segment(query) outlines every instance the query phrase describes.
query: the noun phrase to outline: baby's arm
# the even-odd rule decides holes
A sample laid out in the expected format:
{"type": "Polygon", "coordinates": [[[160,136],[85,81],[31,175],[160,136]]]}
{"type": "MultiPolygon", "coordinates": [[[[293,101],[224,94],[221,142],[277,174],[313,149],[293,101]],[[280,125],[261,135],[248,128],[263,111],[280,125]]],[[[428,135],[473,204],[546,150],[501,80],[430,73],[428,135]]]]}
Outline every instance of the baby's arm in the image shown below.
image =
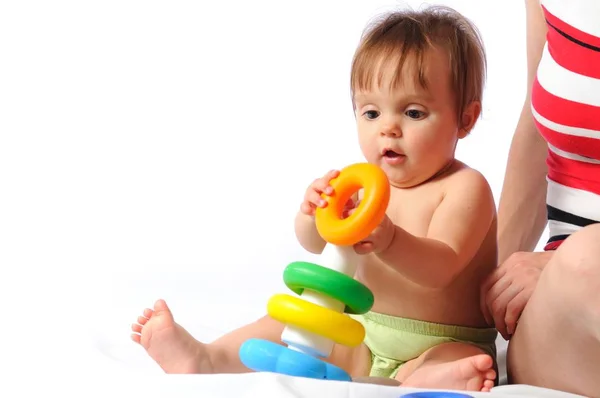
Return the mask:
{"type": "Polygon", "coordinates": [[[378,254],[380,259],[409,279],[420,285],[437,288],[449,285],[473,259],[488,233],[496,212],[493,196],[487,181],[480,173],[472,169],[464,169],[453,176],[452,187],[448,189],[443,199],[433,214],[426,237],[417,237],[407,232],[398,226],[394,226],[394,236],[388,249],[378,254]]]}
{"type": "Polygon", "coordinates": [[[314,216],[311,216],[299,211],[295,220],[295,233],[299,243],[306,251],[316,254],[320,254],[323,250],[326,244],[325,240],[320,236],[316,228],[314,216]]]}

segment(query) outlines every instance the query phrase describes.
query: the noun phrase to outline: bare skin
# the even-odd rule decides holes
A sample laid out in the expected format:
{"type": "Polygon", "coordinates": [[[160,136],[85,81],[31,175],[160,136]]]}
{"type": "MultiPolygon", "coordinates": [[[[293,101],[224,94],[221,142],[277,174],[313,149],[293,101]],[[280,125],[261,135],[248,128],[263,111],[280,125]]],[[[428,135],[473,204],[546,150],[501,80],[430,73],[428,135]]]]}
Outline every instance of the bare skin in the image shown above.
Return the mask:
{"type": "MultiPolygon", "coordinates": [[[[360,260],[354,277],[372,290],[375,300],[372,312],[448,325],[482,328],[489,328],[480,305],[480,284],[496,267],[496,212],[492,193],[483,175],[453,158],[458,140],[466,136],[478,118],[481,107],[477,100],[465,105],[459,121],[455,97],[451,88],[448,54],[435,47],[424,53],[426,87],[418,83],[415,59],[409,57],[401,73],[405,74],[401,85],[391,84],[398,62],[380,63],[382,84],[367,90],[356,90],[354,98],[360,147],[367,161],[380,167],[386,174],[390,183],[391,195],[385,217],[366,239],[353,246],[360,260]]],[[[238,351],[241,344],[250,338],[259,338],[279,343],[284,326],[267,316],[234,331],[207,345],[195,340],[176,323],[163,301],[158,301],[154,312],[146,310],[144,316],[133,326],[134,338],[167,373],[234,373],[251,371],[240,362],[238,351]]],[[[400,367],[396,380],[406,386],[441,388],[476,391],[490,391],[496,377],[493,359],[484,351],[472,344],[453,342],[432,347],[400,367]]],[[[321,253],[326,243],[315,230],[314,207],[322,206],[320,194],[328,189],[333,172],[318,179],[308,188],[296,220],[296,234],[299,242],[308,252],[321,253]]],[[[345,370],[355,379],[370,375],[371,357],[368,346],[362,345],[354,349],[337,345],[327,360],[345,370]]]]}
{"type": "Polygon", "coordinates": [[[132,326],[132,339],[143,346],[151,357],[157,362],[166,373],[203,373],[207,370],[212,369],[212,363],[210,357],[205,354],[204,345],[200,344],[182,327],[175,323],[173,315],[164,300],[158,300],[155,304],[153,309],[146,308],[143,313],[132,326]]]}
{"type": "MultiPolygon", "coordinates": [[[[172,313],[164,300],[157,300],[153,309],[146,308],[136,323],[132,325],[132,339],[137,343],[141,344],[148,353],[163,369],[166,373],[185,374],[230,373],[244,373],[252,371],[242,364],[238,356],[238,350],[242,343],[251,337],[264,339],[280,343],[280,337],[285,325],[267,316],[223,336],[210,344],[205,344],[197,340],[175,321],[172,313]]],[[[338,344],[334,349],[328,361],[342,367],[352,375],[359,375],[368,373],[369,352],[363,347],[353,350],[338,344]]]]}
{"type": "Polygon", "coordinates": [[[495,326],[509,342],[508,348],[507,367],[509,383],[527,384],[592,397],[600,397],[600,379],[596,375],[600,365],[600,301],[598,293],[600,286],[600,225],[591,225],[573,234],[554,252],[533,252],[542,234],[547,221],[546,205],[547,185],[546,181],[548,145],[536,128],[531,109],[532,85],[537,73],[548,31],[540,0],[526,0],[527,50],[527,93],[511,145],[499,207],[499,267],[492,277],[493,284],[484,284],[483,307],[493,319],[495,326]]]}
{"type": "MultiPolygon", "coordinates": [[[[373,311],[446,324],[460,324],[473,327],[488,327],[479,307],[479,281],[493,269],[496,254],[495,237],[495,222],[486,235],[480,250],[461,276],[446,288],[434,290],[422,287],[404,278],[372,254],[362,256],[355,278],[369,287],[377,298],[373,311]]],[[[241,343],[250,338],[260,338],[279,343],[284,325],[267,316],[232,332],[208,345],[198,341],[174,321],[173,315],[164,301],[158,300],[153,311],[147,308],[136,324],[132,324],[132,339],[142,345],[153,359],[168,373],[242,373],[251,371],[239,361],[238,352],[241,343]]],[[[488,391],[493,387],[496,374],[492,358],[475,346],[459,343],[451,343],[434,347],[417,358],[405,364],[398,373],[396,380],[407,386],[446,388],[475,391],[488,391]]],[[[388,214],[396,223],[412,233],[421,235],[427,233],[418,220],[429,218],[448,188],[454,186],[452,180],[472,171],[457,161],[447,172],[427,184],[409,189],[393,189],[388,214]]],[[[327,360],[345,370],[353,377],[363,377],[368,375],[370,366],[370,353],[365,345],[355,349],[336,345],[332,354],[327,360]]]]}
{"type": "Polygon", "coordinates": [[[590,397],[600,397],[600,381],[597,376],[597,370],[600,365],[600,301],[598,294],[600,287],[600,249],[598,245],[600,238],[600,223],[587,227],[573,234],[558,248],[544,268],[538,280],[532,295],[519,319],[518,325],[509,342],[507,360],[509,383],[522,383],[569,392],[590,397]],[[552,366],[547,365],[552,360],[552,366]]]}

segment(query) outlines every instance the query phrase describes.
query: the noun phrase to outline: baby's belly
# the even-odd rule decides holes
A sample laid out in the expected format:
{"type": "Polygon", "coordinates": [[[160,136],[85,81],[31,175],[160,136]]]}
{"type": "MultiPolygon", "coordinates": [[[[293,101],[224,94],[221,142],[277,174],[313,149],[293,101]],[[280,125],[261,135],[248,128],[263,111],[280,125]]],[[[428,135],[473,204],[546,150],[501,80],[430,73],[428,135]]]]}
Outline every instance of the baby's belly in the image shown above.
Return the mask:
{"type": "Polygon", "coordinates": [[[473,327],[488,327],[480,310],[479,291],[480,282],[476,280],[461,279],[451,287],[443,289],[433,289],[420,286],[408,280],[397,272],[377,261],[364,262],[359,266],[355,278],[365,284],[374,293],[375,301],[372,311],[389,315],[438,323],[468,326],[473,327]]]}

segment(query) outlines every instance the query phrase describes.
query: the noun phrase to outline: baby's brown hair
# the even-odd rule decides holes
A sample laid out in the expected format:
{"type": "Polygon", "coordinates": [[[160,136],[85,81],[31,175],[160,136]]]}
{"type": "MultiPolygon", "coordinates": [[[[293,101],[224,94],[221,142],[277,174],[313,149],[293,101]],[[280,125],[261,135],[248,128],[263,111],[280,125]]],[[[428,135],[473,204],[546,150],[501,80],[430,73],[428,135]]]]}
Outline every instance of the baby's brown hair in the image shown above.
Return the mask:
{"type": "Polygon", "coordinates": [[[446,52],[449,58],[449,62],[451,89],[455,96],[456,102],[457,120],[461,123],[461,117],[466,107],[474,101],[481,102],[486,75],[487,62],[482,38],[478,29],[472,22],[454,9],[444,6],[430,6],[419,11],[411,10],[402,10],[384,14],[365,30],[354,56],[351,73],[351,89],[353,98],[356,90],[370,90],[376,82],[381,83],[383,70],[382,65],[387,62],[397,62],[392,83],[395,87],[401,82],[403,65],[408,56],[413,56],[418,70],[417,83],[426,89],[427,85],[423,70],[423,56],[429,48],[436,47],[446,52]]]}

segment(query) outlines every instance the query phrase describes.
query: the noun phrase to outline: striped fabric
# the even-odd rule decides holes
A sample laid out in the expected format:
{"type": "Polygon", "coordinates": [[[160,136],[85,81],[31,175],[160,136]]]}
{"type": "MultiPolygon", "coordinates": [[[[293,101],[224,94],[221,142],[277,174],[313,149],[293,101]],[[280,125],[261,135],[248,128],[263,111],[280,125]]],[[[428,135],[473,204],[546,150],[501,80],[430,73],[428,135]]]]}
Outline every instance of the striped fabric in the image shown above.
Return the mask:
{"type": "Polygon", "coordinates": [[[600,0],[542,0],[542,5],[548,28],[547,40],[533,86],[531,105],[534,119],[540,133],[548,143],[547,206],[550,237],[544,250],[554,250],[571,234],[590,224],[600,222],[600,0]]]}

